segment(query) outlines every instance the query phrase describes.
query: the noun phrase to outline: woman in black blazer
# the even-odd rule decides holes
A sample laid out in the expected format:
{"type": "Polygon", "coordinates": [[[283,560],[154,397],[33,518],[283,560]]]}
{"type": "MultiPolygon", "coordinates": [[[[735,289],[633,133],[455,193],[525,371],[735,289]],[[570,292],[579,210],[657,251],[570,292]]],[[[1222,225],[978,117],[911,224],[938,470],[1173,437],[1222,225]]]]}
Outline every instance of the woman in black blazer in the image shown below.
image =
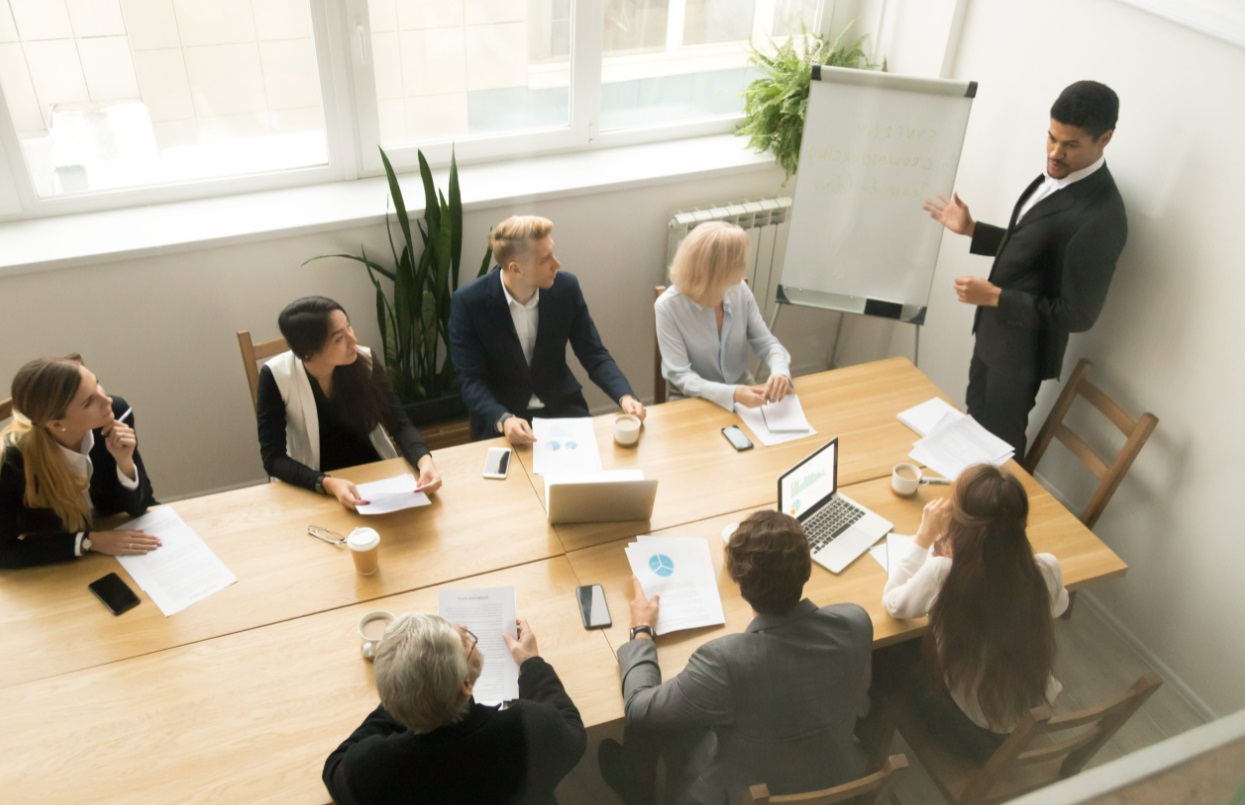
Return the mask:
{"type": "Polygon", "coordinates": [[[124,511],[136,517],[155,503],[151,484],[138,451],[135,429],[122,419],[132,419],[124,399],[108,397],[96,377],[76,355],[61,359],[36,359],[18,370],[12,384],[13,418],[0,434],[0,567],[21,567],[74,559],[92,551],[112,555],[142,555],[161,546],[159,538],[134,530],[91,531],[93,517],[124,511]]]}

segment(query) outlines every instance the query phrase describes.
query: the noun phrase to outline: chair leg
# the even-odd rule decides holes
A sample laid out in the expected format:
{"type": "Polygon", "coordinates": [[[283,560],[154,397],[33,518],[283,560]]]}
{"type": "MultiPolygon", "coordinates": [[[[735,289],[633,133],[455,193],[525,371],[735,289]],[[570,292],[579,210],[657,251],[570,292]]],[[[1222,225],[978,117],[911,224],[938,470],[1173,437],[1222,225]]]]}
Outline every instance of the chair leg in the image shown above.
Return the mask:
{"type": "Polygon", "coordinates": [[[1071,618],[1074,604],[1076,599],[1076,592],[1072,590],[1069,594],[1068,606],[1062,614],[1060,619],[1068,620],[1071,618]]]}

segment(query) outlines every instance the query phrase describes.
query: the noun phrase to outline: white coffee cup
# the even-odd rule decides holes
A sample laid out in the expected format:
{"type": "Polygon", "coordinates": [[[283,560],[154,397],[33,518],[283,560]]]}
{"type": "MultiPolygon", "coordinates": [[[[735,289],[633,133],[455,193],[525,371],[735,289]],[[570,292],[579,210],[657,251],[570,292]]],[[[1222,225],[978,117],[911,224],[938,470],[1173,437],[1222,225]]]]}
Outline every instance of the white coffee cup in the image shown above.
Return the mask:
{"type": "Polygon", "coordinates": [[[897,463],[893,468],[891,484],[893,492],[904,497],[914,495],[921,484],[922,472],[915,464],[907,463],[897,463]]]}
{"type": "Polygon", "coordinates": [[[378,559],[380,539],[379,535],[373,528],[361,527],[353,530],[347,538],[346,543],[351,552],[357,571],[360,575],[373,575],[378,569],[378,559]]]}
{"type": "Polygon", "coordinates": [[[387,611],[372,611],[362,616],[357,625],[357,631],[362,641],[361,651],[364,658],[368,660],[373,660],[377,646],[387,630],[395,619],[395,615],[387,611]]]}
{"type": "Polygon", "coordinates": [[[616,442],[621,445],[627,446],[636,444],[639,439],[642,422],[638,417],[630,414],[622,414],[616,417],[614,425],[614,437],[616,442]]]}

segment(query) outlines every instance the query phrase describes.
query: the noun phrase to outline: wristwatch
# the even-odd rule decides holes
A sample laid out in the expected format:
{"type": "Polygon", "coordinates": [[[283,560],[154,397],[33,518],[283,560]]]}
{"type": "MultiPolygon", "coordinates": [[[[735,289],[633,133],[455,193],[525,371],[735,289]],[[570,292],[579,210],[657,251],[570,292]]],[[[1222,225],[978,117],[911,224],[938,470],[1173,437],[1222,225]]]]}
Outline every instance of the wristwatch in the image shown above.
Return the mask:
{"type": "Polygon", "coordinates": [[[326,493],[323,483],[326,478],[331,477],[326,473],[322,473],[317,479],[314,486],[315,492],[322,495],[326,493]]]}
{"type": "Polygon", "coordinates": [[[508,412],[501,415],[497,421],[496,426],[496,431],[500,434],[504,434],[504,424],[506,420],[515,416],[514,414],[508,412]]]}
{"type": "Polygon", "coordinates": [[[80,545],[81,554],[84,554],[92,549],[92,542],[89,536],[89,532],[83,535],[80,545]]]}
{"type": "Polygon", "coordinates": [[[651,638],[653,638],[653,630],[649,625],[641,624],[630,628],[630,639],[635,640],[638,634],[642,633],[646,634],[651,638]]]}

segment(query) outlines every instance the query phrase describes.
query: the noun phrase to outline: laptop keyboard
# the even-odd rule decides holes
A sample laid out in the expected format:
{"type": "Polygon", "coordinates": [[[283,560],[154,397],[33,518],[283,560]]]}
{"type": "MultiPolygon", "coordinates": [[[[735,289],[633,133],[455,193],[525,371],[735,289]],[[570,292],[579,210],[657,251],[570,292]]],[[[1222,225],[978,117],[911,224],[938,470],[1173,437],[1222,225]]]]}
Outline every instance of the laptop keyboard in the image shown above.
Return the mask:
{"type": "Polygon", "coordinates": [[[839,536],[853,524],[865,516],[865,511],[839,497],[836,497],[803,524],[809,539],[811,551],[815,554],[839,536]]]}

